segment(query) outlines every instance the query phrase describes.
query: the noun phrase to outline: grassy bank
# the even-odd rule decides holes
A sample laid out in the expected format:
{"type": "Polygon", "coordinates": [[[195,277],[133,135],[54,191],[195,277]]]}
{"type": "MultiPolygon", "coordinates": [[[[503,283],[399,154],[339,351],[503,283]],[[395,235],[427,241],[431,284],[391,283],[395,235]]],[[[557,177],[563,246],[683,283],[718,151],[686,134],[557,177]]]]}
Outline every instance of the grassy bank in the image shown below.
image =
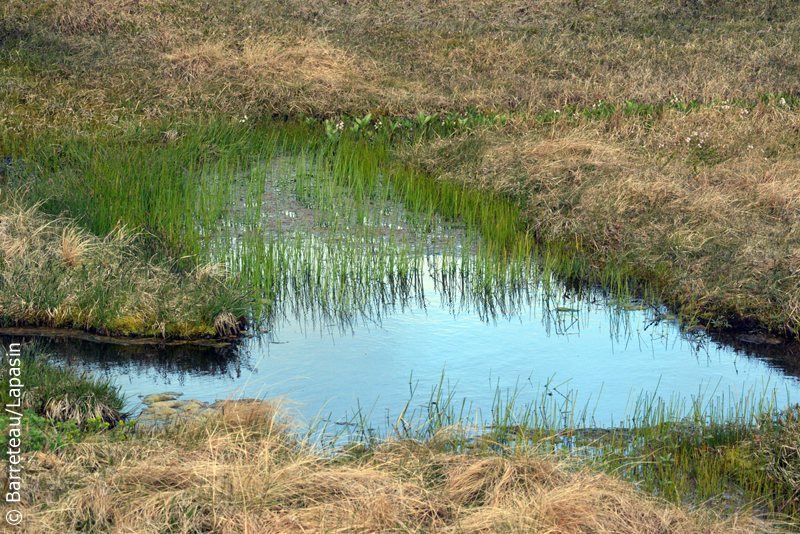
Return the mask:
{"type": "MultiPolygon", "coordinates": [[[[232,403],[215,418],[155,432],[139,430],[134,421],[122,421],[126,406],[119,389],[107,380],[52,363],[35,342],[22,345],[20,381],[24,384],[21,449],[24,459],[20,504],[3,503],[3,509],[21,509],[26,532],[106,532],[112,530],[210,532],[285,532],[319,530],[446,532],[690,532],[792,532],[798,525],[800,406],[777,411],[770,397],[755,391],[734,398],[694,398],[687,407],[680,398],[671,403],[639,396],[624,422],[608,429],[584,428],[587,413],[574,409],[572,396],[552,397],[545,391],[530,406],[518,406],[513,397],[496,399],[491,421],[473,420],[450,403],[450,392],[434,391],[426,409],[412,409],[413,402],[389,431],[391,436],[380,439],[357,425],[333,438],[316,425],[306,434],[276,402],[232,403]]],[[[9,369],[6,365],[1,376],[3,407],[19,403],[9,392],[9,369]]],[[[2,447],[9,447],[9,416],[2,416],[2,447]]]]}
{"type": "Polygon", "coordinates": [[[0,426],[4,431],[0,440],[5,455],[9,444],[10,434],[6,431],[13,412],[23,413],[25,452],[43,450],[55,450],[69,442],[79,439],[82,430],[114,427],[125,418],[125,400],[120,391],[110,380],[96,377],[91,374],[54,364],[36,342],[23,343],[17,355],[8,355],[9,360],[16,360],[13,365],[4,365],[0,371],[0,398],[5,409],[0,417],[0,426]],[[11,390],[10,378],[17,378],[16,392],[11,390]],[[20,372],[12,374],[12,367],[20,372]]]}
{"type": "Polygon", "coordinates": [[[662,299],[680,309],[686,317],[717,329],[764,329],[792,337],[798,333],[798,236],[793,225],[797,217],[797,176],[800,169],[796,137],[799,104],[782,104],[778,98],[755,102],[714,102],[685,112],[673,106],[629,112],[625,105],[608,106],[607,116],[593,117],[583,109],[565,109],[563,115],[461,138],[442,140],[414,149],[410,156],[422,169],[448,180],[511,196],[523,203],[523,216],[538,237],[570,243],[577,235],[582,239],[576,253],[587,260],[580,278],[590,279],[608,264],[623,265],[634,279],[647,280],[660,289],[662,299]]]}
{"type": "Polygon", "coordinates": [[[27,532],[102,532],[113,530],[157,531],[165,527],[182,532],[307,532],[311,531],[516,532],[546,531],[570,533],[588,532],[647,533],[654,531],[720,533],[782,532],[780,525],[741,516],[724,519],[697,511],[688,513],[658,499],[646,497],[630,485],[609,476],[576,468],[566,460],[521,454],[506,458],[495,455],[451,455],[427,444],[400,441],[364,457],[327,460],[291,443],[271,414],[264,414],[267,420],[256,425],[227,423],[174,437],[113,443],[98,438],[75,446],[76,455],[64,459],[46,454],[31,463],[31,482],[42,488],[34,503],[23,507],[27,532]]]}
{"type": "Polygon", "coordinates": [[[101,405],[119,414],[122,400],[109,384],[68,369],[57,369],[28,349],[23,366],[28,395],[23,442],[25,460],[20,509],[26,532],[178,531],[183,532],[299,532],[318,531],[509,532],[722,533],[791,532],[798,524],[782,514],[797,513],[798,407],[782,412],[748,411],[752,399],[738,399],[730,407],[734,411],[705,410],[694,423],[674,420],[660,407],[637,406],[638,426],[605,431],[559,426],[563,406],[547,407],[553,399],[543,394],[541,407],[557,419],[526,420],[523,425],[510,425],[507,414],[518,410],[513,404],[499,406],[490,432],[476,435],[471,421],[448,421],[446,403],[397,425],[395,438],[350,444],[335,450],[306,442],[277,403],[236,404],[209,421],[156,433],[132,432],[127,423],[110,429],[101,422],[108,414],[90,418],[101,405]],[[56,405],[65,391],[78,411],[49,413],[41,407],[56,405]],[[81,406],[81,399],[90,399],[94,406],[81,406]],[[715,504],[716,513],[703,504],[715,504]]]}
{"type": "Polygon", "coordinates": [[[76,328],[105,334],[174,337],[223,336],[239,332],[249,312],[249,302],[236,287],[230,287],[226,272],[213,265],[200,266],[189,272],[177,272],[167,261],[148,260],[136,236],[121,224],[101,238],[84,230],[73,219],[48,216],[20,194],[13,195],[5,191],[0,199],[0,250],[2,254],[1,272],[0,324],[4,326],[42,326],[58,328],[76,328]]]}
{"type": "Polygon", "coordinates": [[[208,115],[252,122],[269,117],[307,116],[337,121],[339,117],[406,117],[474,111],[508,116],[500,129],[474,124],[454,138],[441,139],[403,153],[418,166],[445,181],[508,195],[523,204],[524,218],[539,237],[573,243],[586,261],[582,279],[607,266],[659,287],[663,299],[681,309],[687,318],[720,328],[757,329],[794,337],[798,334],[796,198],[800,15],[796,2],[778,1],[760,5],[732,0],[702,3],[613,1],[594,4],[566,1],[528,3],[451,1],[422,4],[396,1],[370,2],[206,2],[140,2],[135,5],[77,1],[56,3],[8,2],[3,6],[0,97],[3,113],[0,136],[6,155],[16,154],[47,130],[91,140],[113,137],[134,125],[160,125],[160,143],[184,132],[184,126],[208,115]]]}
{"type": "Polygon", "coordinates": [[[389,0],[344,3],[331,0],[272,2],[172,2],[146,1],[127,7],[108,1],[73,0],[59,3],[10,1],[4,5],[2,30],[5,38],[6,92],[10,116],[4,128],[15,128],[20,118],[26,131],[55,122],[79,125],[113,123],[135,116],[147,117],[210,112],[253,117],[279,115],[362,115],[373,109],[394,116],[470,108],[502,110],[558,109],[569,103],[589,108],[598,101],[658,104],[674,98],[710,103],[714,98],[756,100],[759,94],[798,91],[798,6],[782,0],[756,6],[749,2],[729,0],[697,5],[676,1],[641,2],[630,0],[585,4],[568,1],[474,3],[456,0],[424,3],[389,0]]]}

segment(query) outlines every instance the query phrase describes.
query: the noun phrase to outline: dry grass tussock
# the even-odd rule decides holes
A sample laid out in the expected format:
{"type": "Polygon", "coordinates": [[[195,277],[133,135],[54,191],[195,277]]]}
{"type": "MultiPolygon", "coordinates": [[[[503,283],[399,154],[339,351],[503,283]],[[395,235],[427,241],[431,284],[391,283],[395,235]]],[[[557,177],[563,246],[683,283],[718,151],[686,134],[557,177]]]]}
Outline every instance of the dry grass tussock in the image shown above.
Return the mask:
{"type": "Polygon", "coordinates": [[[597,265],[610,260],[639,267],[644,272],[660,272],[667,299],[682,306],[688,314],[722,326],[758,326],[788,335],[800,334],[800,160],[797,136],[800,131],[800,113],[775,103],[762,104],[750,109],[723,103],[688,113],[668,110],[658,117],[641,118],[617,112],[603,119],[567,117],[550,126],[519,124],[505,130],[441,141],[416,149],[412,156],[420,166],[446,180],[466,182],[482,189],[497,191],[524,201],[528,221],[540,237],[575,243],[575,235],[582,236],[578,252],[597,265]],[[474,157],[457,159],[468,145],[474,157]]]}
{"type": "Polygon", "coordinates": [[[628,484],[604,475],[577,469],[552,458],[526,454],[509,457],[451,454],[418,442],[387,442],[363,457],[324,457],[290,437],[288,424],[272,402],[257,402],[246,405],[244,416],[233,410],[200,426],[188,426],[168,434],[138,435],[131,440],[111,443],[101,436],[52,454],[36,454],[27,461],[23,501],[26,532],[163,532],[166,525],[174,532],[434,532],[650,533],[735,533],[780,532],[779,527],[743,515],[720,520],[707,511],[685,511],[642,494],[628,484]]]}
{"type": "Polygon", "coordinates": [[[200,266],[192,277],[173,272],[165,265],[140,259],[135,235],[120,226],[102,239],[80,229],[72,221],[46,216],[36,206],[27,206],[7,196],[0,204],[0,315],[2,324],[18,326],[27,325],[76,328],[119,334],[175,336],[226,335],[237,333],[246,304],[233,288],[227,287],[225,272],[214,266],[200,266]]]}

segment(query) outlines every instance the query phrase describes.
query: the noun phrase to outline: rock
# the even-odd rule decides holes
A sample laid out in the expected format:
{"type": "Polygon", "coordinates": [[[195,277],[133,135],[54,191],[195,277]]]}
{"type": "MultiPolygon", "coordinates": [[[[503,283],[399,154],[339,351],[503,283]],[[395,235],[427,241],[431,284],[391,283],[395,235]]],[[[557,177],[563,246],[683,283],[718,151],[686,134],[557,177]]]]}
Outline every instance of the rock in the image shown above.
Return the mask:
{"type": "Polygon", "coordinates": [[[183,395],[183,393],[177,392],[164,392],[166,393],[153,394],[145,396],[142,400],[142,403],[146,405],[150,405],[157,402],[175,400],[175,398],[183,395]]]}
{"type": "Polygon", "coordinates": [[[135,430],[156,430],[184,424],[194,421],[203,423],[213,417],[217,417],[229,424],[246,424],[259,419],[271,419],[275,413],[275,405],[269,402],[256,399],[226,400],[218,400],[211,404],[196,399],[182,400],[174,399],[182,393],[167,392],[159,394],[148,395],[141,401],[146,405],[136,420],[135,430]]]}
{"type": "Polygon", "coordinates": [[[196,399],[192,399],[187,401],[183,401],[181,408],[184,412],[194,414],[202,409],[207,407],[208,405],[207,403],[200,401],[196,399]]]}
{"type": "Polygon", "coordinates": [[[161,406],[157,404],[152,407],[147,412],[143,412],[139,420],[148,419],[165,418],[173,416],[180,412],[174,408],[170,406],[161,406]]]}

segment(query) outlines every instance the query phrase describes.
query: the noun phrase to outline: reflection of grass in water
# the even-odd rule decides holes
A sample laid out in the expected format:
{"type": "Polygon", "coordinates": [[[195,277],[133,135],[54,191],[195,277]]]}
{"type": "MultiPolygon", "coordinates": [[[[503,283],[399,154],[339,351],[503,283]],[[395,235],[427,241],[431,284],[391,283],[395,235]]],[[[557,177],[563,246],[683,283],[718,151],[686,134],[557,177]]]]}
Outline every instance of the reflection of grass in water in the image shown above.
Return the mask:
{"type": "MultiPolygon", "coordinates": [[[[540,291],[547,297],[555,292],[552,273],[570,281],[586,270],[579,257],[581,241],[544,245],[535,241],[522,227],[518,205],[495,194],[413,173],[393,158],[388,134],[378,132],[367,140],[345,132],[334,144],[309,127],[291,124],[253,128],[234,122],[214,121],[194,126],[181,136],[166,138],[161,128],[126,133],[119,138],[92,142],[73,140],[52,143],[43,137],[28,144],[30,172],[39,178],[30,184],[32,198],[47,198],[42,207],[53,213],[70,212],[97,234],[111,230],[118,222],[145,229],[145,239],[154,251],[167,257],[182,256],[178,268],[212,257],[223,260],[257,305],[253,312],[257,320],[280,315],[278,306],[346,324],[359,316],[373,316],[389,303],[406,301],[419,291],[424,256],[442,255],[435,275],[455,293],[469,294],[485,317],[512,307],[503,301],[533,288],[531,284],[543,281],[540,291]]],[[[610,267],[594,276],[602,288],[624,297],[630,292],[622,268],[610,267]]]]}
{"type": "MultiPolygon", "coordinates": [[[[201,190],[224,192],[210,194],[210,199],[228,198],[216,206],[223,224],[205,218],[204,235],[217,237],[208,241],[210,249],[250,282],[256,301],[270,303],[268,317],[287,304],[293,313],[336,319],[346,324],[359,316],[374,317],[388,304],[405,301],[421,291],[422,271],[427,265],[438,284],[454,302],[462,293],[478,304],[478,312],[485,317],[514,308],[513,300],[523,294],[543,292],[546,298],[555,287],[551,282],[553,272],[569,276],[574,262],[565,246],[542,246],[523,231],[517,206],[501,198],[450,184],[443,184],[411,172],[387,156],[386,140],[378,136],[359,140],[344,135],[334,147],[321,143],[309,145],[287,136],[269,158],[244,170],[224,168],[204,175],[201,190]],[[288,151],[297,146],[304,147],[294,154],[288,151]]],[[[628,290],[618,272],[603,279],[611,291],[628,290]]]]}

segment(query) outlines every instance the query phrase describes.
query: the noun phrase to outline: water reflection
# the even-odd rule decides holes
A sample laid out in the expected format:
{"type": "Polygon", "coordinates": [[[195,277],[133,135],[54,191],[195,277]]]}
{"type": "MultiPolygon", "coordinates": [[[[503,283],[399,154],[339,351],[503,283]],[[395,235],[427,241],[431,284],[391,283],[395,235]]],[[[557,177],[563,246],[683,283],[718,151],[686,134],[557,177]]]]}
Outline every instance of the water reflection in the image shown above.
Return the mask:
{"type": "Polygon", "coordinates": [[[258,289],[267,313],[255,336],[228,347],[168,346],[123,346],[96,341],[53,338],[48,347],[64,364],[84,366],[115,377],[130,397],[178,389],[187,397],[210,401],[231,396],[286,397],[305,421],[321,416],[340,423],[358,414],[370,424],[395,420],[414,394],[413,409],[423,409],[438,386],[467,413],[489,418],[498,398],[513,398],[522,410],[545,394],[586,406],[593,422],[606,424],[626,419],[639,393],[671,398],[724,394],[736,397],[744,392],[777,389],[796,401],[800,390],[797,347],[754,345],[752,336],[715,341],[701,332],[685,333],[665,309],[555,279],[552,267],[521,238],[518,249],[488,252],[476,228],[460,227],[430,212],[413,214],[395,201],[391,187],[372,175],[373,187],[355,201],[350,190],[335,183],[326,164],[282,159],[238,173],[199,176],[224,216],[207,218],[200,231],[208,239],[209,253],[258,289]]]}
{"type": "Polygon", "coordinates": [[[62,364],[91,370],[107,376],[115,377],[124,390],[133,389],[152,386],[157,388],[167,385],[185,386],[201,377],[210,378],[217,382],[233,381],[256,371],[240,343],[221,346],[208,346],[188,344],[176,345],[155,344],[149,345],[129,345],[117,343],[93,341],[60,335],[46,335],[40,336],[0,335],[4,346],[8,346],[11,342],[38,343],[44,352],[62,364]]]}
{"type": "Polygon", "coordinates": [[[488,419],[498,397],[513,397],[521,408],[539,400],[544,387],[557,398],[574,395],[576,409],[586,409],[593,423],[608,424],[624,420],[640,392],[667,398],[725,395],[728,400],[748,392],[766,392],[777,388],[780,404],[800,398],[800,371],[796,346],[755,345],[731,338],[726,346],[700,332],[685,334],[664,310],[631,303],[614,303],[599,291],[568,289],[508,292],[505,299],[471,300],[436,276],[437,269],[427,264],[416,290],[402,292],[402,299],[388,297],[375,306],[380,313],[355,317],[343,329],[340,321],[326,323],[321,316],[284,314],[273,325],[273,330],[230,347],[162,346],[132,347],[78,340],[52,339],[48,347],[63,363],[89,368],[116,377],[129,397],[177,389],[187,397],[210,401],[231,396],[286,397],[303,420],[324,419],[339,423],[352,419],[356,411],[377,427],[386,421],[394,422],[409,401],[410,392],[416,392],[411,408],[422,411],[439,383],[466,413],[488,419]]]}

